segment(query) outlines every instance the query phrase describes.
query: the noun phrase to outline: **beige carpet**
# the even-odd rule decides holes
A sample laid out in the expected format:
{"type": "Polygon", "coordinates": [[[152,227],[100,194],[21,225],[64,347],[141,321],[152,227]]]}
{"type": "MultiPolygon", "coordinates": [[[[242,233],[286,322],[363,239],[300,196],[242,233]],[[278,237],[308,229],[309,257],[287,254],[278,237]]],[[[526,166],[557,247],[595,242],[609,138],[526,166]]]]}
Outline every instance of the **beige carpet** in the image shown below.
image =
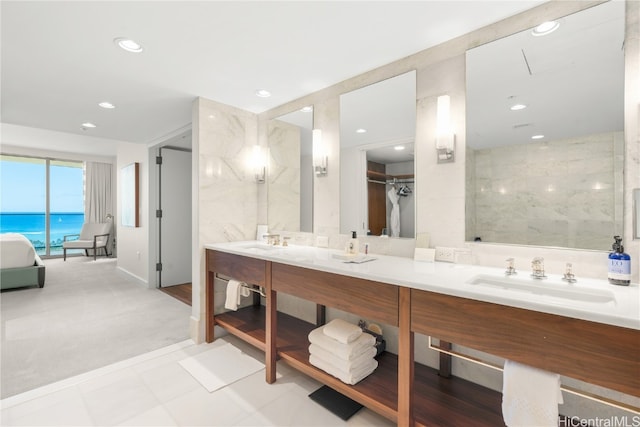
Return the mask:
{"type": "Polygon", "coordinates": [[[0,297],[1,343],[0,397],[4,398],[79,374],[187,339],[191,307],[156,289],[148,289],[130,276],[118,270],[115,259],[103,258],[71,257],[65,262],[61,259],[45,260],[46,275],[44,288],[27,288],[1,292],[0,297]]]}

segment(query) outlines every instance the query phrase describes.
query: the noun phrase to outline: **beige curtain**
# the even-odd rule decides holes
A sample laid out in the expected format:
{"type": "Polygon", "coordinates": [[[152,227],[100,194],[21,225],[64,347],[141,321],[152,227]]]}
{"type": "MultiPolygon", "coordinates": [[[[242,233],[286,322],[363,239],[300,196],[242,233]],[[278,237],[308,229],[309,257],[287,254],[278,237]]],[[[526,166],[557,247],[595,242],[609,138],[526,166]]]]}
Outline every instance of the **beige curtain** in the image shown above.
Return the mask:
{"type": "MultiPolygon", "coordinates": [[[[102,223],[109,222],[114,223],[113,195],[112,184],[112,165],[106,163],[86,162],[85,177],[85,222],[92,223],[102,223]]],[[[109,244],[109,250],[111,251],[113,240],[114,226],[111,230],[112,235],[109,244]]]]}

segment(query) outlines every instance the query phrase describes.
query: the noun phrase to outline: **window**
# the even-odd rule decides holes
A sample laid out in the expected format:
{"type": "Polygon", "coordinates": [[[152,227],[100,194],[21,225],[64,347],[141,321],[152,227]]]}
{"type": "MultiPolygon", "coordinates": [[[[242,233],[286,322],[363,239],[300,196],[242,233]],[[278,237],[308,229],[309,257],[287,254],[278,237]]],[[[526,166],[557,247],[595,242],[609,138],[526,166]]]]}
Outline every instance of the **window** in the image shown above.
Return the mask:
{"type": "Polygon", "coordinates": [[[84,222],[84,162],[0,155],[0,233],[12,232],[23,234],[32,242],[38,254],[44,256],[61,255],[64,235],[78,234],[84,222]]]}

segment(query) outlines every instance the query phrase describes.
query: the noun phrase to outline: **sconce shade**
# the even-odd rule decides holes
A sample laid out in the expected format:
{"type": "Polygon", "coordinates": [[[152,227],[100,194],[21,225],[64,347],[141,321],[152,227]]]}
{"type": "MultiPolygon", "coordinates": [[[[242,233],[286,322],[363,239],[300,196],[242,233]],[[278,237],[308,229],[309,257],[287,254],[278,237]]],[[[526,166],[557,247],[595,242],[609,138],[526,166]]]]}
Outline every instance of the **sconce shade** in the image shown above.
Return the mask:
{"type": "Polygon", "coordinates": [[[251,162],[255,177],[256,183],[265,183],[266,179],[266,166],[265,157],[262,148],[258,145],[254,145],[253,150],[251,162]]]}
{"type": "Polygon", "coordinates": [[[319,129],[313,129],[312,133],[313,153],[313,162],[315,174],[317,176],[327,176],[328,157],[326,149],[322,140],[322,131],[319,129]]]}
{"type": "Polygon", "coordinates": [[[437,163],[444,163],[453,162],[455,159],[455,135],[452,130],[451,124],[450,107],[450,95],[442,95],[437,98],[437,118],[436,137],[437,163]]]}

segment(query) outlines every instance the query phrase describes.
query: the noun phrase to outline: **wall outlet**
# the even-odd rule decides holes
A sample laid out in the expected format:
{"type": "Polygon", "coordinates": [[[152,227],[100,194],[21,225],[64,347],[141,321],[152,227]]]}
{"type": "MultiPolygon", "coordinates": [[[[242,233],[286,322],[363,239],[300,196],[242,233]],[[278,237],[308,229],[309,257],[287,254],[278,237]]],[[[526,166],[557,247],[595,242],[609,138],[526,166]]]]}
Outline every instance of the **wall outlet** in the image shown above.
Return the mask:
{"type": "Polygon", "coordinates": [[[455,248],[443,247],[436,247],[435,250],[435,260],[438,261],[445,262],[449,262],[453,263],[455,260],[455,248]]]}
{"type": "Polygon", "coordinates": [[[316,247],[325,248],[329,247],[328,246],[329,241],[328,236],[317,236],[316,239],[316,247]]]}

